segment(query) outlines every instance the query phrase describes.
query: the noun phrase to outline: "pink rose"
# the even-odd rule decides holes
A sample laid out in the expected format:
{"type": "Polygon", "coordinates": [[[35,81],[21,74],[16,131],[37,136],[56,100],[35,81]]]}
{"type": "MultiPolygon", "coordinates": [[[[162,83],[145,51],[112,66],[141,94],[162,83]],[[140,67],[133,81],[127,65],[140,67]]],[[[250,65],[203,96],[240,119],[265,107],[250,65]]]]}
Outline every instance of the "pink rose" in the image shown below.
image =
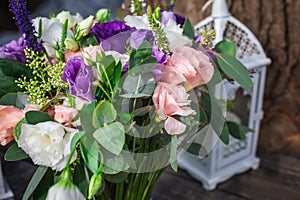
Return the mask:
{"type": "Polygon", "coordinates": [[[4,146],[14,139],[13,132],[14,128],[19,121],[24,117],[24,112],[21,110],[15,107],[11,106],[4,106],[0,105],[0,144],[4,146]]]}
{"type": "Polygon", "coordinates": [[[77,56],[82,56],[82,53],[83,49],[81,49],[79,50],[75,52],[74,52],[70,50],[66,50],[65,57],[65,62],[67,63],[69,59],[70,59],[77,56]]]}
{"type": "Polygon", "coordinates": [[[70,123],[72,119],[76,116],[78,112],[77,109],[64,106],[60,106],[62,105],[58,106],[54,106],[54,110],[55,112],[54,116],[54,120],[60,123],[70,123]]]}
{"type": "Polygon", "coordinates": [[[187,116],[195,113],[196,112],[189,107],[191,101],[188,99],[189,95],[185,91],[184,87],[180,85],[178,86],[163,82],[159,82],[156,87],[152,98],[156,108],[156,112],[161,120],[166,120],[165,124],[165,128],[168,134],[172,135],[179,134],[183,133],[186,127],[187,126],[171,116],[175,115],[187,116]]]}
{"type": "Polygon", "coordinates": [[[208,57],[202,52],[189,47],[183,46],[185,47],[175,49],[172,55],[169,59],[165,67],[164,65],[163,71],[165,74],[162,80],[166,82],[171,84],[176,85],[180,84],[184,82],[184,85],[187,90],[189,90],[200,85],[206,84],[212,77],[214,73],[214,68],[208,57]]]}

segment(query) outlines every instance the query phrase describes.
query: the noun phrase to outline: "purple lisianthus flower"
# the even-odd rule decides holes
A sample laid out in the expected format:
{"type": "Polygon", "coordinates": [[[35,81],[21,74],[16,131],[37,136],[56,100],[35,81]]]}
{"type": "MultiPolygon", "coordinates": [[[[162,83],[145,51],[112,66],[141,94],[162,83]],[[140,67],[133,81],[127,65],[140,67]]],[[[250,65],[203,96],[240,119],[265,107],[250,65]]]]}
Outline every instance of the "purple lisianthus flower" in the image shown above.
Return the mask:
{"type": "Polygon", "coordinates": [[[157,82],[163,77],[165,73],[161,71],[163,67],[164,63],[166,63],[168,58],[168,55],[163,52],[159,50],[157,46],[153,46],[152,53],[152,57],[156,58],[157,60],[157,65],[155,69],[153,71],[152,69],[152,74],[156,82],[157,82]]]}
{"type": "Polygon", "coordinates": [[[133,30],[129,30],[129,31],[122,32],[115,35],[107,39],[102,41],[101,44],[102,47],[104,51],[116,51],[122,54],[126,53],[126,48],[128,40],[133,30]]]}
{"type": "Polygon", "coordinates": [[[127,25],[123,22],[116,20],[115,20],[111,22],[101,23],[96,23],[92,28],[90,32],[91,33],[95,35],[98,41],[98,42],[102,42],[102,41],[107,39],[119,33],[135,29],[127,25]]]}
{"type": "Polygon", "coordinates": [[[185,16],[180,15],[175,13],[176,21],[176,23],[182,27],[184,24],[186,19],[185,16]]]}
{"type": "Polygon", "coordinates": [[[86,66],[83,61],[84,60],[80,57],[72,57],[67,63],[63,71],[62,80],[69,83],[70,94],[77,96],[81,98],[90,102],[94,102],[96,101],[92,88],[92,82],[95,81],[94,74],[92,67],[86,66]]]}
{"type": "Polygon", "coordinates": [[[2,47],[0,47],[0,58],[7,59],[15,60],[20,62],[25,63],[26,61],[26,57],[24,51],[25,47],[26,49],[25,39],[21,37],[17,40],[14,40],[6,44],[2,47]]]}
{"type": "Polygon", "coordinates": [[[173,20],[176,21],[176,17],[174,13],[170,11],[161,11],[161,23],[165,25],[166,25],[171,18],[173,20]]]}
{"type": "Polygon", "coordinates": [[[124,72],[128,71],[129,67],[129,63],[128,60],[122,68],[123,73],[124,72]]]}
{"type": "Polygon", "coordinates": [[[163,52],[159,50],[157,46],[153,46],[152,51],[152,57],[156,58],[158,63],[161,64],[167,63],[166,62],[168,58],[168,55],[163,52]]]}
{"type": "Polygon", "coordinates": [[[161,23],[165,25],[167,24],[170,19],[174,20],[176,23],[182,27],[184,25],[185,21],[185,17],[181,15],[179,15],[173,12],[169,11],[161,11],[161,23]]]}
{"type": "Polygon", "coordinates": [[[143,42],[148,41],[152,46],[154,41],[154,36],[152,32],[153,31],[142,29],[139,30],[137,30],[131,33],[130,42],[130,46],[134,49],[138,49],[138,48],[143,42]]]}

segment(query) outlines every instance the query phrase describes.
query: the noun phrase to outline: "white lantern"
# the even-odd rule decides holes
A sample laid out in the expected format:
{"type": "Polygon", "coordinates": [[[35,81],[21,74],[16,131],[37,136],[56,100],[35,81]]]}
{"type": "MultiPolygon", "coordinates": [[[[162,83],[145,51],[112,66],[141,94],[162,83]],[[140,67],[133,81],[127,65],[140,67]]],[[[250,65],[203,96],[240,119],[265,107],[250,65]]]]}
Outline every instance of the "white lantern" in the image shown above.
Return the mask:
{"type": "Polygon", "coordinates": [[[243,90],[238,83],[230,83],[225,81],[215,87],[215,97],[220,99],[227,98],[235,99],[236,106],[240,106],[243,102],[243,106],[236,111],[240,112],[239,120],[244,121],[244,123],[255,132],[246,134],[246,140],[237,140],[231,137],[229,145],[225,145],[219,140],[214,144],[218,136],[214,133],[212,127],[207,127],[198,134],[196,140],[204,146],[214,146],[211,150],[207,156],[203,158],[191,154],[186,151],[182,151],[179,156],[178,161],[179,167],[184,169],[196,179],[202,182],[205,189],[210,190],[214,189],[218,183],[226,180],[234,175],[245,171],[249,169],[257,169],[259,165],[259,158],[256,157],[256,150],[259,131],[260,126],[260,122],[263,116],[262,105],[264,90],[266,71],[266,66],[270,64],[271,60],[267,58],[261,45],[257,39],[249,29],[229,13],[226,0],[214,0],[212,7],[212,14],[195,26],[196,33],[199,34],[204,30],[209,30],[214,29],[216,34],[216,43],[224,39],[228,39],[234,42],[237,47],[237,57],[246,67],[250,71],[254,86],[252,92],[243,90]],[[237,98],[243,97],[242,101],[237,98]]]}

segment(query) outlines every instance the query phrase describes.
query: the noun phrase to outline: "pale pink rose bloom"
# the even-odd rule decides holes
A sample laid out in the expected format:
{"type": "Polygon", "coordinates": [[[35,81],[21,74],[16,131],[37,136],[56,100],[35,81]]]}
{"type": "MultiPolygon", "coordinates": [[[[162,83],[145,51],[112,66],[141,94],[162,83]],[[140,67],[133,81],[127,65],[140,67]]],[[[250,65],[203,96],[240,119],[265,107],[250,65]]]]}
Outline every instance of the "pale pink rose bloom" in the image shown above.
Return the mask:
{"type": "Polygon", "coordinates": [[[165,74],[162,80],[171,84],[175,84],[176,85],[184,82],[184,85],[187,90],[189,90],[200,85],[208,83],[211,79],[214,73],[214,68],[212,64],[209,59],[209,57],[202,52],[189,47],[184,46],[180,48],[175,49],[171,57],[170,57],[163,70],[165,74]]]}
{"type": "Polygon", "coordinates": [[[4,146],[14,139],[13,132],[13,130],[17,123],[23,118],[24,118],[24,112],[21,110],[15,107],[11,106],[4,106],[0,105],[0,144],[4,146]]]}
{"type": "Polygon", "coordinates": [[[54,120],[60,123],[70,123],[72,119],[76,116],[78,112],[77,109],[64,106],[58,105],[60,106],[54,106],[54,110],[55,112],[54,116],[54,120]]]}
{"type": "Polygon", "coordinates": [[[86,65],[91,65],[90,61],[91,62],[97,62],[97,59],[99,62],[99,58],[103,57],[104,56],[103,54],[104,52],[101,46],[99,45],[95,46],[89,45],[88,47],[84,47],[82,53],[82,55],[84,59],[86,65]]]}
{"type": "Polygon", "coordinates": [[[24,109],[24,111],[25,113],[29,111],[37,111],[41,109],[41,106],[37,105],[29,104],[30,105],[26,105],[24,109]]]}
{"type": "Polygon", "coordinates": [[[66,50],[65,57],[65,62],[67,63],[69,59],[71,59],[73,57],[78,56],[82,56],[82,51],[84,50],[81,49],[79,50],[75,52],[74,52],[70,50],[66,50]]]}
{"type": "Polygon", "coordinates": [[[166,120],[165,124],[165,128],[168,134],[179,134],[183,133],[185,129],[185,125],[177,120],[170,116],[176,115],[187,116],[196,113],[189,106],[191,102],[188,98],[189,96],[185,91],[184,87],[180,85],[178,86],[163,82],[159,82],[156,87],[152,98],[156,108],[156,112],[161,120],[166,120]]]}

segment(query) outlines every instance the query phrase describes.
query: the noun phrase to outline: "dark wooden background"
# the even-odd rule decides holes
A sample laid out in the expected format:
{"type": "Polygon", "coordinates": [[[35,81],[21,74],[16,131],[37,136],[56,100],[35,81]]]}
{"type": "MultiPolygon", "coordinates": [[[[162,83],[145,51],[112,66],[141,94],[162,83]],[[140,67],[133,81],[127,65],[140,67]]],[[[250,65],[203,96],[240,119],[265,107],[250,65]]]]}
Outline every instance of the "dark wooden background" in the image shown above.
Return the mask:
{"type": "MultiPolygon", "coordinates": [[[[300,0],[227,0],[229,7],[232,14],[252,30],[262,44],[268,57],[272,58],[272,64],[268,68],[266,85],[264,103],[264,108],[265,114],[262,124],[259,142],[259,151],[263,153],[272,152],[278,152],[287,153],[293,155],[300,155],[300,68],[300,36],[300,19],[299,15],[300,11],[300,0]]],[[[209,14],[209,8],[203,15],[199,12],[206,0],[177,0],[175,4],[175,11],[189,17],[194,25],[195,24],[209,14]]],[[[8,20],[12,17],[8,14],[6,5],[7,0],[0,1],[0,15],[1,19],[0,30],[13,29],[12,22],[8,20]]],[[[165,4],[166,0],[148,0],[148,2],[154,5],[161,4],[165,4]]],[[[43,1],[31,0],[28,7],[34,8],[36,2],[41,2],[43,1]]],[[[124,1],[128,3],[129,0],[124,1]]]]}
{"type": "MultiPolygon", "coordinates": [[[[300,11],[300,0],[228,0],[229,9],[233,16],[234,16],[246,25],[256,36],[262,44],[268,57],[272,58],[272,64],[268,67],[264,101],[264,117],[261,128],[258,148],[261,153],[276,152],[287,153],[293,155],[300,155],[300,59],[300,19],[299,15],[300,11]]],[[[188,16],[194,25],[210,13],[209,9],[202,15],[200,11],[206,0],[177,0],[175,4],[175,11],[181,14],[188,16]]],[[[151,0],[152,3],[156,3],[164,4],[164,1],[151,0]]]]}

